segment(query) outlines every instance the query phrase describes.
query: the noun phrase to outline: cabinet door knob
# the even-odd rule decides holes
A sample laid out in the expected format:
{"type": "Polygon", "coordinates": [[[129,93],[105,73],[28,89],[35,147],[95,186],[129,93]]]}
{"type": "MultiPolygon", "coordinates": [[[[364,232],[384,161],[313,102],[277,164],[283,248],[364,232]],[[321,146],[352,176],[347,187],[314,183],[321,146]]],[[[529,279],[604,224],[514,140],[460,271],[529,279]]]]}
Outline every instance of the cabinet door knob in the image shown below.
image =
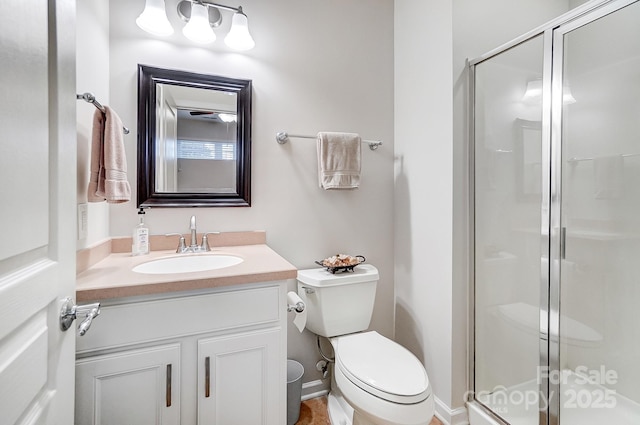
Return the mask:
{"type": "Polygon", "coordinates": [[[205,359],[205,398],[206,398],[210,397],[210,358],[208,355],[205,359]]]}

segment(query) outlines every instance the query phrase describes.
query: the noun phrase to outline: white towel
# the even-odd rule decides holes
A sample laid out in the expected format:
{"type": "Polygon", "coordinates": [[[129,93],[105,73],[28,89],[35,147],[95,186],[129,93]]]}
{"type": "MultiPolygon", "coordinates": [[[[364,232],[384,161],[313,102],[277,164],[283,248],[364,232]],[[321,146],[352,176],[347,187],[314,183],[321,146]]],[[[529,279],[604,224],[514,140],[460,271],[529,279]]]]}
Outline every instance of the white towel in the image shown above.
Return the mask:
{"type": "Polygon", "coordinates": [[[620,154],[613,156],[607,156],[594,158],[594,182],[595,186],[594,195],[596,199],[616,199],[622,197],[623,193],[624,176],[623,172],[624,168],[624,159],[620,154]]]}
{"type": "Polygon", "coordinates": [[[320,187],[326,190],[331,189],[353,189],[358,188],[360,182],[361,162],[361,139],[358,134],[350,133],[319,132],[317,136],[318,170],[319,183],[320,187]]]}
{"type": "Polygon", "coordinates": [[[105,114],[98,110],[94,114],[93,127],[92,132],[91,171],[88,189],[88,202],[100,202],[105,200],[109,203],[119,203],[128,202],[131,197],[131,191],[127,176],[127,168],[124,142],[123,125],[115,111],[105,106],[105,114]]]}

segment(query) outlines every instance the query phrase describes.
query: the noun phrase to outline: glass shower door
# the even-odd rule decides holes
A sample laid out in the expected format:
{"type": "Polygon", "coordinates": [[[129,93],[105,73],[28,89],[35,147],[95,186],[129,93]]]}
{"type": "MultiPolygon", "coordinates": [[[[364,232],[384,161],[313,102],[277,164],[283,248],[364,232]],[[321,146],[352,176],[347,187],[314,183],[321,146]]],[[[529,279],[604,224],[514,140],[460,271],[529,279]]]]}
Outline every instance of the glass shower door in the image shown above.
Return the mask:
{"type": "Polygon", "coordinates": [[[640,278],[640,3],[634,3],[614,11],[622,2],[618,2],[596,14],[567,24],[556,31],[554,42],[554,63],[559,64],[554,71],[554,122],[561,121],[561,133],[553,135],[561,154],[561,189],[562,199],[560,217],[561,234],[559,258],[560,285],[558,306],[560,314],[558,373],[552,383],[560,394],[559,420],[563,425],[592,424],[640,424],[640,278]]]}
{"type": "Polygon", "coordinates": [[[538,35],[475,65],[474,92],[474,162],[473,166],[474,252],[473,257],[475,282],[474,305],[474,398],[510,424],[535,425],[539,424],[538,369],[540,362],[540,330],[541,284],[541,259],[543,255],[541,236],[543,186],[542,134],[541,127],[542,113],[543,35],[538,35]]]}

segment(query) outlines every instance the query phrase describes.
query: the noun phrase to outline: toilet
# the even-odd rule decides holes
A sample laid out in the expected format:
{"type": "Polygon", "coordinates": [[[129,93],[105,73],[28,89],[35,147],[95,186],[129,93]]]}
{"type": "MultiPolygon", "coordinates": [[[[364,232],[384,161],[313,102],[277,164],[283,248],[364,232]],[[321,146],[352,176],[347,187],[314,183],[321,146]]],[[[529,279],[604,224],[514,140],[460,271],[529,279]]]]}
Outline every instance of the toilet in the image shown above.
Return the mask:
{"type": "Polygon", "coordinates": [[[427,373],[419,360],[407,349],[374,331],[363,332],[368,328],[372,315],[379,272],[373,265],[364,264],[355,267],[353,271],[333,274],[324,269],[318,268],[298,271],[298,293],[306,305],[307,313],[307,329],[330,340],[335,354],[328,404],[329,415],[332,425],[429,425],[434,412],[434,401],[427,373]]]}

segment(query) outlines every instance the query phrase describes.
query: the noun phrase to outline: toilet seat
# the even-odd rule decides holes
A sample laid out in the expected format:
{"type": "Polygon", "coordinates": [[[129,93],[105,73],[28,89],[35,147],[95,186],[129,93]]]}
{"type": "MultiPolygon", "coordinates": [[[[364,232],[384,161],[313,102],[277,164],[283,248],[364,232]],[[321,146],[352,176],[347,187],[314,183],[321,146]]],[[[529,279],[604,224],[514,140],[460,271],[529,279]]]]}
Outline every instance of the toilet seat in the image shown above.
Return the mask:
{"type": "Polygon", "coordinates": [[[394,403],[403,404],[411,404],[418,403],[428,398],[431,393],[428,377],[423,366],[417,358],[405,348],[373,331],[369,332],[348,335],[332,338],[335,351],[336,365],[348,380],[363,390],[375,396],[394,403]]]}

